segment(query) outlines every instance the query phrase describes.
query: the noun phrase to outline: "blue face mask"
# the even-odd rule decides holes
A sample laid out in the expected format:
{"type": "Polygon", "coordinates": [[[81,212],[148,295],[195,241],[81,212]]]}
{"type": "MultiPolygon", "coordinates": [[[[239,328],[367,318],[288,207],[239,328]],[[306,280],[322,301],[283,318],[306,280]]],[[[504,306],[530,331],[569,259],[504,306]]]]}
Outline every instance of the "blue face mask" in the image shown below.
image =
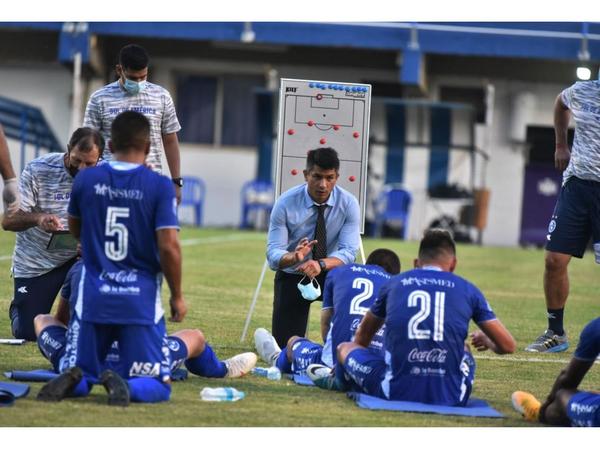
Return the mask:
{"type": "Polygon", "coordinates": [[[309,284],[302,284],[306,276],[296,285],[301,294],[304,299],[311,301],[316,300],[321,294],[321,289],[319,283],[314,277],[309,284]]]}
{"type": "Polygon", "coordinates": [[[129,79],[125,78],[124,88],[128,93],[132,95],[136,95],[141,92],[145,89],[147,85],[147,81],[136,82],[129,79]]]}

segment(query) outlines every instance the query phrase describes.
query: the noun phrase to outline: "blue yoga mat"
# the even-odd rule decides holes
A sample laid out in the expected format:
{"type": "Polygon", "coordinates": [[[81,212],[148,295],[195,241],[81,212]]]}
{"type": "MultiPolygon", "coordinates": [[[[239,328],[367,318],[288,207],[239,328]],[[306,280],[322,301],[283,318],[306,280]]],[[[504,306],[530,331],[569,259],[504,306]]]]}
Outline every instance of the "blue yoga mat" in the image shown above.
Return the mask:
{"type": "Polygon", "coordinates": [[[38,370],[24,371],[19,371],[17,370],[8,372],[4,372],[4,376],[10,379],[17,381],[42,382],[48,381],[58,376],[58,374],[52,371],[44,369],[36,369],[38,370]]]}
{"type": "Polygon", "coordinates": [[[0,390],[9,392],[15,396],[15,398],[25,397],[29,392],[30,388],[29,385],[22,383],[4,382],[0,382],[0,390]]]}
{"type": "MultiPolygon", "coordinates": [[[[45,382],[53,379],[59,375],[53,371],[42,369],[36,369],[38,370],[24,371],[18,371],[4,372],[4,376],[8,378],[16,381],[45,382]]],[[[172,371],[171,377],[173,381],[182,381],[188,378],[188,370],[181,368],[172,371]]]]}
{"type": "Polygon", "coordinates": [[[296,384],[306,386],[316,386],[313,382],[308,376],[304,374],[300,375],[294,374],[291,378],[296,384]]]}
{"type": "Polygon", "coordinates": [[[415,402],[386,400],[361,393],[355,393],[354,392],[346,394],[354,400],[359,407],[367,409],[382,410],[389,410],[407,412],[430,413],[446,415],[455,415],[477,417],[502,418],[505,416],[493,408],[485,401],[477,398],[471,398],[465,407],[459,407],[435,405],[415,402]]]}

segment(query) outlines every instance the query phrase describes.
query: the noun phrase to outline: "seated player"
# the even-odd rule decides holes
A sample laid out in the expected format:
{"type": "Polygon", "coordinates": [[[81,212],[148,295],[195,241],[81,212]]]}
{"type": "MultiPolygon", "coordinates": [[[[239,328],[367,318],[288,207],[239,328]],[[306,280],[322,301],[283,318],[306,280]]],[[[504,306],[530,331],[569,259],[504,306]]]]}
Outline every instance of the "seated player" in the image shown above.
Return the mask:
{"type": "MultiPolygon", "coordinates": [[[[325,346],[313,342],[303,337],[295,336],[289,338],[285,353],[281,351],[272,335],[262,327],[255,331],[255,345],[260,357],[268,363],[276,366],[284,373],[303,374],[309,365],[316,363],[332,368],[336,359],[335,350],[340,343],[352,340],[361,319],[377,297],[379,290],[392,276],[400,273],[400,262],[398,257],[393,251],[386,249],[377,249],[370,254],[365,265],[357,264],[342,265],[331,270],[327,275],[324,288],[321,318],[321,333],[325,346]]],[[[383,332],[376,334],[370,347],[381,352],[383,347],[383,332]]]]}
{"type": "Polygon", "coordinates": [[[345,373],[362,391],[370,395],[390,400],[410,401],[449,406],[464,406],[468,400],[474,379],[475,361],[465,345],[470,319],[474,320],[481,330],[472,333],[472,344],[479,350],[490,349],[499,354],[512,353],[515,349],[515,341],[496,316],[480,291],[470,282],[452,273],[457,265],[455,244],[449,232],[435,229],[426,231],[420,246],[414,269],[394,277],[381,288],[379,296],[364,317],[352,342],[339,344],[337,351],[338,362],[342,365],[345,373]],[[375,352],[368,348],[374,336],[384,323],[386,327],[384,346],[385,356],[375,352]]]}
{"type": "Polygon", "coordinates": [[[565,369],[563,369],[557,378],[551,391],[543,405],[530,393],[519,391],[512,394],[512,402],[515,409],[522,414],[525,420],[558,426],[600,427],[600,393],[583,391],[577,389],[584,377],[600,354],[600,317],[590,322],[582,331],[578,345],[573,357],[565,369]]]}
{"type": "MultiPolygon", "coordinates": [[[[257,358],[255,354],[250,352],[239,354],[224,361],[220,361],[200,330],[196,329],[187,329],[178,331],[167,337],[167,344],[171,358],[171,371],[178,369],[183,364],[192,373],[198,376],[220,378],[226,377],[231,378],[241,377],[250,371],[256,363],[257,358]]],[[[61,374],[61,363],[64,357],[66,345],[67,325],[73,315],[77,294],[77,288],[81,277],[82,261],[78,260],[69,271],[62,288],[58,308],[55,315],[43,314],[36,316],[34,320],[34,326],[38,345],[42,353],[52,364],[54,371],[61,374]]],[[[113,370],[126,379],[128,375],[119,363],[118,347],[115,341],[105,360],[105,367],[113,370]]]]}

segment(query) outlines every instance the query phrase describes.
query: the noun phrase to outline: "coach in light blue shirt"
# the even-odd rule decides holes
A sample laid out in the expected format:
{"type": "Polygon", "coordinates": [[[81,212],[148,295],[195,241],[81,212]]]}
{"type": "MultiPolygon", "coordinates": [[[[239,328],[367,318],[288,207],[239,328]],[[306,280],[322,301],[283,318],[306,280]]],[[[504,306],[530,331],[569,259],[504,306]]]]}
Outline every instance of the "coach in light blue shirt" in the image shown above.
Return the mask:
{"type": "Polygon", "coordinates": [[[339,265],[353,263],[360,243],[360,212],[358,202],[352,194],[336,185],[339,175],[339,157],[333,148],[320,148],[309,151],[304,172],[306,183],[288,190],[277,200],[271,213],[267,247],[267,259],[272,270],[276,270],[272,333],[280,347],[284,347],[291,336],[305,336],[311,301],[304,298],[298,289],[297,284],[306,276],[305,283],[314,277],[322,288],[327,271],[339,265]]]}

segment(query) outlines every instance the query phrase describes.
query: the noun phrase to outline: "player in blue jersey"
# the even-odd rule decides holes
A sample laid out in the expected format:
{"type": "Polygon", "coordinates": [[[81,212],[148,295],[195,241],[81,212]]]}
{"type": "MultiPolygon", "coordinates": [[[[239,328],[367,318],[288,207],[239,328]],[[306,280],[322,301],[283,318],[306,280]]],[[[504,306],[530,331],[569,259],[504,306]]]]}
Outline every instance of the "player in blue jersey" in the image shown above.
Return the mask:
{"type": "MultiPolygon", "coordinates": [[[[400,273],[400,262],[398,257],[393,251],[386,249],[377,249],[370,254],[365,265],[357,264],[343,265],[333,269],[327,275],[324,287],[322,312],[321,313],[321,333],[324,346],[299,336],[289,338],[285,353],[281,351],[272,335],[262,327],[255,331],[255,345],[263,360],[278,367],[282,372],[299,374],[304,373],[310,364],[323,364],[330,368],[334,366],[335,350],[340,343],[352,340],[360,321],[377,296],[380,288],[394,275],[400,273]]],[[[383,333],[378,333],[371,344],[371,348],[382,351],[383,343],[383,333]]]]}
{"type": "MultiPolygon", "coordinates": [[[[249,372],[254,366],[257,358],[255,354],[250,352],[239,354],[223,361],[219,360],[211,347],[207,342],[201,330],[195,329],[187,329],[178,331],[167,337],[167,343],[170,353],[172,372],[184,365],[192,373],[199,376],[221,378],[234,378],[242,376],[249,372]]],[[[55,315],[41,314],[34,319],[34,324],[38,346],[45,358],[49,360],[57,373],[61,372],[61,364],[65,363],[65,357],[67,329],[71,317],[75,317],[75,305],[77,298],[77,289],[80,281],[83,264],[82,260],[78,260],[72,267],[68,273],[61,291],[61,295],[55,315]]],[[[110,368],[123,377],[127,377],[127,373],[120,364],[118,346],[111,348],[105,359],[104,368],[110,368]]]]}
{"type": "Polygon", "coordinates": [[[114,154],[114,161],[82,172],[75,179],[69,205],[69,228],[72,234],[81,241],[83,264],[81,279],[78,286],[74,317],[68,331],[65,364],[69,369],[43,387],[37,397],[42,400],[57,401],[69,395],[80,396],[87,395],[94,381],[100,381],[108,391],[108,404],[126,406],[130,401],[145,402],[167,401],[170,397],[170,353],[167,346],[166,330],[160,294],[163,274],[170,289],[171,321],[182,322],[187,310],[181,287],[181,252],[178,237],[175,191],[171,181],[147,168],[144,163],[150,147],[150,124],[142,114],[130,110],[117,116],[113,122],[111,132],[111,150],[114,154]],[[128,375],[126,382],[113,370],[101,371],[105,357],[114,341],[118,342],[120,360],[128,375]]]}
{"type": "Polygon", "coordinates": [[[581,382],[600,354],[600,317],[590,322],[582,331],[578,345],[573,357],[565,369],[563,369],[557,378],[545,402],[541,404],[532,394],[521,391],[513,392],[512,399],[514,408],[523,415],[526,420],[558,426],[569,426],[600,427],[600,393],[583,391],[577,389],[581,382]]]}
{"type": "Polygon", "coordinates": [[[414,269],[394,277],[381,288],[378,298],[362,320],[353,342],[341,343],[337,350],[338,362],[342,365],[347,376],[363,391],[370,395],[387,399],[455,406],[466,405],[471,391],[474,377],[475,361],[465,345],[470,320],[473,319],[482,331],[472,333],[472,344],[479,350],[490,349],[499,354],[514,352],[515,341],[493,312],[481,292],[470,282],[452,273],[457,263],[454,240],[446,230],[427,230],[421,242],[414,269]],[[373,338],[384,323],[386,327],[384,344],[385,356],[367,349],[373,338]]]}

